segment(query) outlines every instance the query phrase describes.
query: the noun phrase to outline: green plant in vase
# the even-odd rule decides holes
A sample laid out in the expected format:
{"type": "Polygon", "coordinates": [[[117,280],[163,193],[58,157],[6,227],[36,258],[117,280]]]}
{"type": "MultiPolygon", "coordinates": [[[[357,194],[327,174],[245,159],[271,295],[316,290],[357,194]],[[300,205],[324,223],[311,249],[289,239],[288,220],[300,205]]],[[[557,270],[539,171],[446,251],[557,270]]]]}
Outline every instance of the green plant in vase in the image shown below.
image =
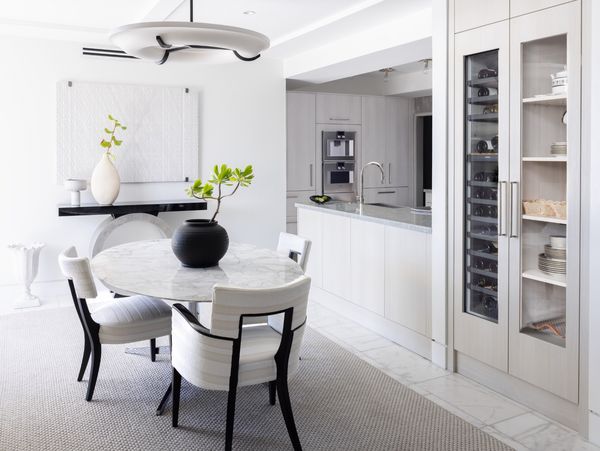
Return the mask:
{"type": "Polygon", "coordinates": [[[104,132],[106,133],[107,139],[102,138],[100,145],[105,151],[110,158],[114,160],[115,156],[111,149],[115,146],[119,147],[123,144],[123,140],[118,140],[115,135],[117,129],[121,129],[123,131],[127,130],[127,127],[121,124],[120,121],[109,114],[108,118],[112,123],[112,130],[109,128],[104,128],[104,132]]]}

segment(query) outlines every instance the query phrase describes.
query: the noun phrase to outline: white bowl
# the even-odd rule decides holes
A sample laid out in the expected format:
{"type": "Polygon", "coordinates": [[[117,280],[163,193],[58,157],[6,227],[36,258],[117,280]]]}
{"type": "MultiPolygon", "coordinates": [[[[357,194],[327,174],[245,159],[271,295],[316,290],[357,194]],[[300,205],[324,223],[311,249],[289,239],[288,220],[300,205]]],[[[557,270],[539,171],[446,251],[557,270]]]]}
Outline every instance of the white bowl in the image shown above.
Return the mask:
{"type": "Polygon", "coordinates": [[[64,183],[64,188],[68,191],[82,191],[87,189],[87,180],[79,179],[67,179],[64,183]]]}
{"type": "Polygon", "coordinates": [[[550,244],[552,248],[559,249],[566,249],[567,245],[566,238],[565,236],[550,236],[550,244]]]}

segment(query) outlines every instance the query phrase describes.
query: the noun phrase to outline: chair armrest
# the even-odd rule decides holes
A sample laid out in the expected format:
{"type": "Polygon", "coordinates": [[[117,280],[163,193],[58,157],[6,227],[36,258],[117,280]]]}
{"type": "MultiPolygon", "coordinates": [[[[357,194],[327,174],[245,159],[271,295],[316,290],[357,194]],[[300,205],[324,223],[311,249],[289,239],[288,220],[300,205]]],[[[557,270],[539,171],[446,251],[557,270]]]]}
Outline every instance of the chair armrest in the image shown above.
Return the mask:
{"type": "Polygon", "coordinates": [[[227,337],[218,336],[211,333],[210,330],[203,326],[193,314],[184,306],[181,304],[177,303],[172,306],[173,311],[177,312],[179,314],[186,320],[190,327],[202,335],[212,338],[223,340],[231,341],[235,341],[235,339],[227,337]]]}

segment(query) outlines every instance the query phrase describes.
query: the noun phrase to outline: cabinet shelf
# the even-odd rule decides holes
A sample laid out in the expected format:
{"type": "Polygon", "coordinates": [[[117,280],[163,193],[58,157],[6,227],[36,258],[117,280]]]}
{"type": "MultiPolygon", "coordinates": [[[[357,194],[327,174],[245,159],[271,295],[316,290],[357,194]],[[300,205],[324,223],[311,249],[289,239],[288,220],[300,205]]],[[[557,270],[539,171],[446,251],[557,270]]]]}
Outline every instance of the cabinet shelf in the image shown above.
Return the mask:
{"type": "Polygon", "coordinates": [[[479,187],[498,188],[498,182],[494,182],[476,181],[468,181],[468,185],[471,186],[479,187]]]}
{"type": "Polygon", "coordinates": [[[467,82],[467,86],[474,88],[486,87],[489,88],[498,88],[498,77],[490,77],[486,78],[469,80],[467,82]]]}
{"type": "Polygon", "coordinates": [[[493,290],[480,287],[476,285],[470,285],[469,288],[474,291],[478,292],[495,297],[499,296],[498,295],[497,291],[493,291],[493,290]]]}
{"type": "Polygon", "coordinates": [[[550,223],[558,224],[562,224],[566,225],[567,223],[567,219],[563,219],[552,217],[537,216],[531,215],[525,215],[525,214],[521,216],[523,220],[527,220],[534,221],[550,223]]]}
{"type": "Polygon", "coordinates": [[[490,205],[497,206],[498,202],[497,200],[484,199],[472,198],[467,198],[467,201],[473,204],[490,205]]]}
{"type": "Polygon", "coordinates": [[[543,162],[560,163],[564,162],[565,164],[568,160],[567,155],[555,155],[553,156],[527,157],[523,157],[522,160],[524,162],[543,162]]]}
{"type": "Polygon", "coordinates": [[[552,106],[567,106],[567,96],[566,92],[561,94],[549,94],[531,97],[527,98],[523,98],[523,104],[534,104],[552,106]]]}
{"type": "Polygon", "coordinates": [[[565,338],[556,335],[550,332],[540,331],[530,327],[526,327],[521,330],[521,333],[525,334],[530,336],[564,348],[566,342],[565,338]]]}
{"type": "Polygon", "coordinates": [[[497,153],[491,154],[468,154],[467,156],[470,161],[479,162],[497,162],[498,160],[498,155],[497,153]]]}
{"type": "Polygon", "coordinates": [[[561,287],[567,287],[566,276],[564,275],[554,275],[545,273],[538,269],[530,269],[522,273],[523,278],[554,285],[561,287]]]}
{"type": "Polygon", "coordinates": [[[469,115],[467,116],[467,120],[471,122],[493,123],[498,123],[498,113],[489,113],[487,114],[475,114],[469,115]]]}
{"type": "Polygon", "coordinates": [[[476,257],[483,258],[495,261],[498,261],[498,255],[483,251],[469,250],[469,254],[476,257]]]}
{"type": "Polygon", "coordinates": [[[487,235],[472,233],[468,233],[468,237],[472,239],[476,239],[486,241],[491,241],[495,242],[499,239],[497,235],[487,235]]]}
{"type": "Polygon", "coordinates": [[[496,95],[489,95],[491,96],[473,97],[468,99],[468,103],[472,105],[490,105],[497,104],[498,102],[498,96],[496,95]]]}
{"type": "Polygon", "coordinates": [[[485,277],[494,279],[498,279],[498,275],[499,274],[484,270],[482,270],[472,267],[468,267],[468,271],[474,274],[485,276],[485,277]]]}
{"type": "Polygon", "coordinates": [[[471,215],[467,217],[468,220],[483,223],[497,224],[498,223],[498,219],[497,218],[489,217],[485,217],[473,215],[471,215]]]}

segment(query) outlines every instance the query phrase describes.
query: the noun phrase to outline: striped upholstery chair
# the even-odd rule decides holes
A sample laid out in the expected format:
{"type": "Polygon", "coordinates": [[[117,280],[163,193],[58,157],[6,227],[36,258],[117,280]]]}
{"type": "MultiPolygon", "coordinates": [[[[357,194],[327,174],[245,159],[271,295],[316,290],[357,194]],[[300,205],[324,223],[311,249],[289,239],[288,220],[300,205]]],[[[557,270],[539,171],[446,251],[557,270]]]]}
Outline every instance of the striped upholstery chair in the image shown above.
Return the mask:
{"type": "Polygon", "coordinates": [[[102,344],[122,344],[151,339],[153,348],[155,338],[170,335],[171,331],[171,309],[163,300],[142,296],[135,296],[120,298],[103,305],[91,312],[88,307],[86,299],[98,297],[88,258],[78,257],[75,247],[70,247],[59,255],[59,264],[63,275],[67,278],[75,307],[84,331],[84,351],[81,366],[77,380],[81,381],[91,356],[92,363],[86,397],[87,402],[92,400],[100,364],[102,344]]]}
{"type": "Polygon", "coordinates": [[[226,449],[230,451],[232,444],[236,391],[238,387],[265,383],[269,383],[270,404],[274,405],[277,392],[287,429],[295,450],[302,449],[295,425],[288,390],[288,377],[297,371],[299,362],[298,354],[305,328],[307,303],[311,279],[302,275],[298,280],[277,289],[241,289],[216,285],[213,295],[212,326],[210,330],[202,326],[195,317],[181,304],[174,304],[172,335],[172,376],[173,426],[177,427],[178,423],[181,377],[203,389],[228,391],[226,434],[226,449]],[[244,317],[269,316],[269,324],[242,328],[244,317]]]}

